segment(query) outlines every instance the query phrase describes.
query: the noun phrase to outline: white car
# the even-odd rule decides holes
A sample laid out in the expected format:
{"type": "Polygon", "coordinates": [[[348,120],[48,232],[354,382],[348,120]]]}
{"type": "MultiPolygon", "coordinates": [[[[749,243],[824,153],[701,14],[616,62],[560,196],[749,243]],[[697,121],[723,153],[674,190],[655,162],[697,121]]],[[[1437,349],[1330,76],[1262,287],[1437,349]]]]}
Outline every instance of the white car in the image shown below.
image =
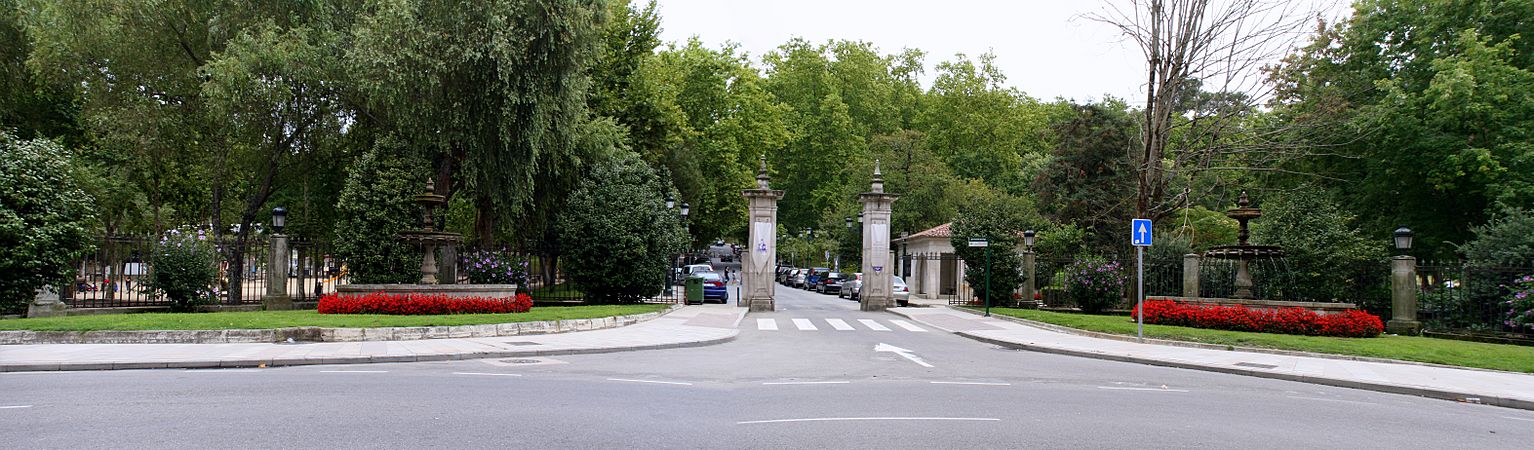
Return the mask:
{"type": "Polygon", "coordinates": [[[910,292],[908,287],[902,278],[898,276],[894,276],[893,279],[892,297],[896,301],[897,305],[903,307],[909,305],[910,292]]]}
{"type": "Polygon", "coordinates": [[[714,270],[712,266],[708,264],[691,264],[693,265],[688,265],[683,268],[683,273],[690,275],[700,272],[713,272],[714,270]]]}

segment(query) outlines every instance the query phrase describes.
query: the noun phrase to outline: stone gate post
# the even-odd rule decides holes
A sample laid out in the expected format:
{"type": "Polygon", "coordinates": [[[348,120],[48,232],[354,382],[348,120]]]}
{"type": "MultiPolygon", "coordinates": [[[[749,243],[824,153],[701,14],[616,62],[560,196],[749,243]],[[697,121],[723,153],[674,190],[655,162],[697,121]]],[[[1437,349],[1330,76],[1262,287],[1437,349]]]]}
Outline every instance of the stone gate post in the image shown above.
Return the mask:
{"type": "MultiPolygon", "coordinates": [[[[289,246],[288,236],[278,233],[271,234],[270,250],[267,265],[267,293],[262,297],[263,309],[270,310],[290,310],[294,308],[292,300],[289,296],[288,291],[289,246]]],[[[236,290],[239,287],[231,287],[236,290]]]]}
{"type": "Polygon", "coordinates": [[[1200,294],[1200,274],[1201,256],[1198,254],[1190,253],[1183,256],[1182,297],[1197,298],[1200,294]]]}
{"type": "Polygon", "coordinates": [[[876,160],[870,191],[859,195],[859,200],[863,203],[865,223],[863,228],[862,269],[864,279],[863,291],[860,295],[860,309],[864,311],[879,311],[894,306],[892,293],[893,269],[890,259],[889,244],[891,212],[891,205],[898,195],[885,193],[878,160],[876,160]]]}
{"type": "Polygon", "coordinates": [[[741,276],[743,301],[750,311],[773,311],[775,307],[775,284],[777,224],[776,220],[777,202],[785,193],[781,190],[772,190],[769,186],[770,178],[767,173],[765,155],[762,155],[757,180],[757,189],[742,190],[742,194],[748,201],[749,220],[748,239],[749,251],[743,252],[741,276]]]}
{"type": "Polygon", "coordinates": [[[1417,289],[1416,258],[1409,256],[1396,256],[1391,259],[1392,285],[1392,319],[1386,323],[1386,328],[1389,332],[1402,335],[1415,335],[1421,332],[1421,324],[1417,319],[1417,289]]]}

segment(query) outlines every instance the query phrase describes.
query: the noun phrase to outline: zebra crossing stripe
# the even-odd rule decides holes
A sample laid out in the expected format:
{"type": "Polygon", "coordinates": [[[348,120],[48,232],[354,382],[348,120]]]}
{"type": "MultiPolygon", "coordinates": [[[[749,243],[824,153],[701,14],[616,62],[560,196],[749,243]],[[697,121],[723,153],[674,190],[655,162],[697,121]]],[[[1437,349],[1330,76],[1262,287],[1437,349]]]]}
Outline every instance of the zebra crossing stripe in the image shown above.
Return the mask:
{"type": "Polygon", "coordinates": [[[757,321],[757,325],[759,330],[770,330],[775,331],[779,329],[774,319],[766,318],[758,318],[757,321]]]}
{"type": "Polygon", "coordinates": [[[809,319],[799,318],[795,318],[791,320],[799,330],[804,331],[813,331],[818,329],[809,319]]]}
{"type": "Polygon", "coordinates": [[[905,329],[909,331],[918,332],[926,332],[927,330],[921,328],[906,321],[902,320],[895,319],[891,319],[890,322],[895,325],[905,329]]]}
{"type": "Polygon", "coordinates": [[[859,322],[870,329],[877,331],[891,331],[891,329],[882,325],[875,321],[871,319],[858,319],[859,322]]]}
{"type": "Polygon", "coordinates": [[[828,323],[835,329],[839,331],[850,331],[855,329],[853,327],[841,319],[829,318],[825,321],[828,323]]]}

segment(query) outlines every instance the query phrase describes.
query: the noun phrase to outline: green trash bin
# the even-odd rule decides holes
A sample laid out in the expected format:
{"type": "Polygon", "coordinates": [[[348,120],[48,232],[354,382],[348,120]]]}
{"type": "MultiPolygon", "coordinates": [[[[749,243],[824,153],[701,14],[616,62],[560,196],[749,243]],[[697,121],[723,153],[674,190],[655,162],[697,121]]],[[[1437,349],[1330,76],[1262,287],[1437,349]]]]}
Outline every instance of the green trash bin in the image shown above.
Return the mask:
{"type": "Polygon", "coordinates": [[[704,278],[697,276],[689,276],[685,281],[685,302],[689,304],[697,303],[702,304],[704,300],[704,290],[703,288],[704,278]]]}

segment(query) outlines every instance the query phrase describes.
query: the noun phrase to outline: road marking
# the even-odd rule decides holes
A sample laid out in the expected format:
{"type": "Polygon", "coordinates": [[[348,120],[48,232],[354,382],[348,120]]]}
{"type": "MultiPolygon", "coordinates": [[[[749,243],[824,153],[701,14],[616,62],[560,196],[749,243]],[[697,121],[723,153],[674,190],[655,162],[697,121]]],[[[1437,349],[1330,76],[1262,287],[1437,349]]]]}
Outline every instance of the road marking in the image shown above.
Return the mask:
{"type": "Polygon", "coordinates": [[[869,328],[876,331],[892,331],[888,328],[871,319],[857,319],[860,323],[869,328]]]}
{"type": "Polygon", "coordinates": [[[520,374],[500,373],[493,373],[471,372],[454,372],[453,375],[474,375],[497,376],[504,376],[519,377],[524,376],[520,374]]]}
{"type": "Polygon", "coordinates": [[[1378,405],[1375,403],[1350,400],[1315,397],[1295,396],[1286,396],[1287,398],[1294,399],[1322,401],[1366,405],[1378,405]]]}
{"type": "Polygon", "coordinates": [[[633,382],[640,383],[665,384],[672,385],[692,385],[692,383],[649,380],[621,379],[615,378],[608,378],[607,381],[633,382]]]}
{"type": "Polygon", "coordinates": [[[892,319],[889,321],[893,324],[909,331],[918,332],[926,332],[926,330],[910,323],[906,321],[897,319],[892,319]]]}
{"type": "Polygon", "coordinates": [[[802,382],[764,382],[763,385],[805,385],[828,384],[849,384],[851,381],[804,381],[802,382]]]}
{"type": "Polygon", "coordinates": [[[322,370],[321,373],[386,373],[389,371],[373,370],[322,370]]]}
{"type": "Polygon", "coordinates": [[[14,405],[12,406],[0,406],[0,409],[17,409],[30,408],[34,406],[32,405],[14,405]]]}
{"type": "Polygon", "coordinates": [[[1011,386],[1011,383],[983,382],[966,382],[944,381],[931,381],[928,383],[935,384],[962,385],[973,385],[996,386],[1011,386]]]}
{"type": "Polygon", "coordinates": [[[207,369],[186,369],[182,372],[189,373],[248,373],[263,372],[263,370],[257,369],[217,369],[209,368],[207,369]]]}
{"type": "Polygon", "coordinates": [[[1502,416],[1503,418],[1508,419],[1514,420],[1525,421],[1534,422],[1534,419],[1506,416],[1502,416]]]}
{"type": "Polygon", "coordinates": [[[770,330],[775,331],[779,329],[776,323],[775,319],[765,318],[758,318],[757,321],[757,325],[759,330],[770,330]]]}
{"type": "Polygon", "coordinates": [[[813,331],[818,329],[809,319],[799,318],[795,318],[791,320],[799,330],[804,331],[813,331]]]}
{"type": "Polygon", "coordinates": [[[931,368],[934,366],[926,362],[921,358],[915,355],[909,350],[882,343],[880,343],[875,346],[874,351],[879,352],[892,352],[924,367],[931,368]]]}
{"type": "Polygon", "coordinates": [[[1130,387],[1120,387],[1098,386],[1099,389],[1114,390],[1141,391],[1171,392],[1190,392],[1186,390],[1176,389],[1152,388],[1130,387]]]}
{"type": "Polygon", "coordinates": [[[855,328],[853,327],[841,319],[829,318],[824,320],[834,328],[839,331],[851,331],[855,328]]]}
{"type": "Polygon", "coordinates": [[[999,421],[1002,419],[996,418],[978,418],[956,417],[842,417],[840,418],[818,418],[784,419],[767,420],[745,421],[737,422],[738,425],[751,424],[759,424],[782,423],[805,422],[851,421],[999,421]]]}

